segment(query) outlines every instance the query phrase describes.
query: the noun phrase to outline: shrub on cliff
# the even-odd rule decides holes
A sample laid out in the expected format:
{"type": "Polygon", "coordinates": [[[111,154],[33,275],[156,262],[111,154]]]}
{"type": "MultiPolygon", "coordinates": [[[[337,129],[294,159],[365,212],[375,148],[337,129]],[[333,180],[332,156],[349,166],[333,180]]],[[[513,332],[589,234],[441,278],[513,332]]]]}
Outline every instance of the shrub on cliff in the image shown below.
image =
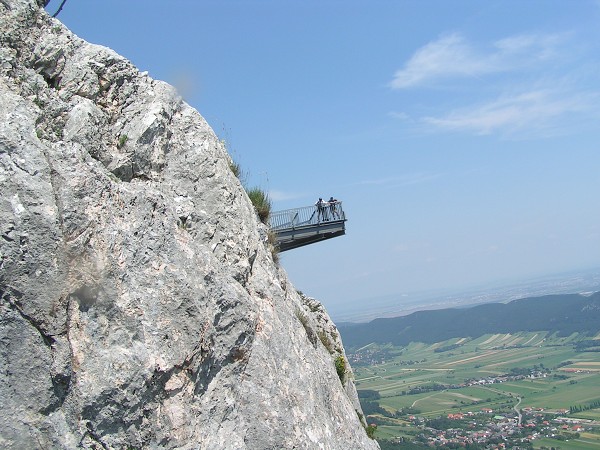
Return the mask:
{"type": "Polygon", "coordinates": [[[336,370],[341,382],[344,383],[345,379],[346,369],[346,363],[345,359],[343,355],[339,355],[335,360],[335,364],[336,370]]]}
{"type": "Polygon", "coordinates": [[[264,224],[268,224],[268,220],[270,215],[271,209],[271,202],[267,194],[261,188],[255,187],[247,190],[248,195],[260,219],[264,224]]]}

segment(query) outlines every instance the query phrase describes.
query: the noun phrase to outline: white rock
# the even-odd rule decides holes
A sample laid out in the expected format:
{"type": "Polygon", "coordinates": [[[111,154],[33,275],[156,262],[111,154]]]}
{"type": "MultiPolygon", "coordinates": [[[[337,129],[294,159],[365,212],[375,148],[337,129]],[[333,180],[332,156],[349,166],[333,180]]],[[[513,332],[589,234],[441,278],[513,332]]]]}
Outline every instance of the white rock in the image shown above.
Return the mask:
{"type": "Polygon", "coordinates": [[[336,449],[379,448],[376,442],[368,439],[359,418],[360,408],[350,373],[340,383],[333,360],[344,353],[339,334],[318,301],[301,298],[272,259],[265,233],[245,192],[229,168],[229,156],[205,120],[178,97],[173,87],[153,80],[111,50],[82,41],[41,10],[35,0],[1,0],[0,5],[0,56],[7,55],[0,68],[0,345],[3,357],[0,361],[0,445],[4,448],[162,448],[211,449],[313,448],[336,449]]]}

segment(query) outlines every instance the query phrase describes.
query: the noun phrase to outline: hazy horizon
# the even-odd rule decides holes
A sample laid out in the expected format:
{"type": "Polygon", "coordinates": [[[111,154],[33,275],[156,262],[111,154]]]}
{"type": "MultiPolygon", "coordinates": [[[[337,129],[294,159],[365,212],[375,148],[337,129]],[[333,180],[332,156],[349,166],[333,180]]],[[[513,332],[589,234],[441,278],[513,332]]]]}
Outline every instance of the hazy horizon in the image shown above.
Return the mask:
{"type": "Polygon", "coordinates": [[[371,297],[350,302],[345,308],[328,308],[329,314],[336,323],[350,322],[355,323],[367,322],[376,318],[393,317],[407,315],[420,310],[475,306],[479,304],[494,302],[506,302],[523,298],[557,294],[584,293],[600,291],[600,267],[587,270],[580,270],[548,275],[544,277],[507,281],[485,286],[473,286],[469,288],[445,291],[441,290],[404,293],[371,297]]]}

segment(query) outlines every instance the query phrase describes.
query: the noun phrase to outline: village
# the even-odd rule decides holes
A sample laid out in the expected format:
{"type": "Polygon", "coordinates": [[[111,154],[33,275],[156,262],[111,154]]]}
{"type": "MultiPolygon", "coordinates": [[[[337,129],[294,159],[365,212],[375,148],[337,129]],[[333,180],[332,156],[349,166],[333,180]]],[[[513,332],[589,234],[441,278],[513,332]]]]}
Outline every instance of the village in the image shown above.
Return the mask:
{"type": "MultiPolygon", "coordinates": [[[[417,416],[408,416],[408,422],[418,430],[411,441],[429,446],[452,448],[462,447],[473,448],[531,448],[531,444],[534,440],[544,437],[556,439],[558,446],[562,442],[578,438],[583,431],[594,431],[600,424],[590,420],[575,419],[564,416],[570,411],[566,410],[543,411],[543,409],[525,408],[521,410],[522,418],[515,412],[510,413],[494,411],[488,407],[476,412],[456,413],[434,419],[427,419],[417,416]]],[[[396,439],[396,442],[406,442],[407,437],[396,439]]]]}

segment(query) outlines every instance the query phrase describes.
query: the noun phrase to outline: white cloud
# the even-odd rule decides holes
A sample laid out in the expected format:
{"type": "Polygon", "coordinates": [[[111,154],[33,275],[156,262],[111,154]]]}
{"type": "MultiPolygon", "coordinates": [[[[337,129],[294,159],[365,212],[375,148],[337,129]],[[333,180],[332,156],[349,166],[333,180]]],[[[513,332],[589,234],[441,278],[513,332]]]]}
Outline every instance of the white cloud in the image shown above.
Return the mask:
{"type": "Polygon", "coordinates": [[[559,49],[562,43],[566,41],[567,34],[541,35],[527,34],[529,35],[519,35],[513,36],[496,41],[494,45],[499,51],[491,57],[501,60],[504,63],[512,63],[513,67],[517,67],[526,62],[529,64],[542,61],[555,59],[560,57],[559,49]]]}
{"type": "Polygon", "coordinates": [[[388,113],[390,117],[400,120],[410,120],[410,116],[407,113],[403,112],[392,111],[388,113]]]}
{"type": "Polygon", "coordinates": [[[415,172],[417,173],[406,174],[398,176],[389,177],[385,177],[377,179],[365,180],[360,182],[359,185],[369,185],[390,186],[394,187],[418,184],[428,182],[439,178],[442,174],[425,172],[415,172]]]}
{"type": "Polygon", "coordinates": [[[298,199],[304,197],[304,194],[294,193],[281,191],[279,190],[271,190],[268,192],[269,198],[273,201],[282,201],[298,199]]]}
{"type": "Polygon", "coordinates": [[[593,107],[591,101],[598,95],[592,94],[585,95],[551,90],[535,90],[515,95],[502,97],[494,101],[482,105],[453,111],[445,115],[437,117],[425,117],[422,122],[444,129],[456,131],[468,131],[483,135],[498,131],[510,133],[526,130],[530,133],[535,131],[550,130],[559,125],[558,118],[588,110],[593,107]]]}
{"type": "Polygon", "coordinates": [[[593,55],[586,55],[585,46],[575,40],[573,33],[537,34],[533,33],[515,35],[487,43],[473,43],[457,32],[431,42],[418,49],[395,75],[389,86],[397,90],[437,83],[435,97],[419,97],[426,102],[411,103],[426,113],[412,112],[406,103],[401,113],[388,113],[391,117],[412,125],[419,124],[443,130],[466,132],[481,135],[499,133],[513,137],[546,137],[564,134],[595,125],[600,115],[597,69],[593,55]],[[453,79],[454,83],[450,89],[441,90],[439,80],[453,79]],[[429,98],[435,99],[435,104],[426,104],[429,98]]]}
{"type": "Polygon", "coordinates": [[[403,89],[419,85],[431,80],[452,77],[475,77],[487,74],[512,71],[524,67],[530,67],[543,61],[551,60],[558,55],[558,48],[565,39],[565,34],[547,35],[518,35],[495,41],[487,51],[482,50],[466,40],[461,34],[454,33],[427,44],[415,52],[402,69],[398,70],[389,85],[393,89],[403,89]]]}
{"type": "Polygon", "coordinates": [[[463,37],[457,34],[453,34],[430,43],[419,49],[415,53],[402,69],[397,71],[390,85],[394,89],[400,89],[410,87],[421,83],[425,80],[441,76],[454,75],[467,75],[481,72],[485,70],[481,60],[474,55],[471,48],[465,41],[463,37]]]}

